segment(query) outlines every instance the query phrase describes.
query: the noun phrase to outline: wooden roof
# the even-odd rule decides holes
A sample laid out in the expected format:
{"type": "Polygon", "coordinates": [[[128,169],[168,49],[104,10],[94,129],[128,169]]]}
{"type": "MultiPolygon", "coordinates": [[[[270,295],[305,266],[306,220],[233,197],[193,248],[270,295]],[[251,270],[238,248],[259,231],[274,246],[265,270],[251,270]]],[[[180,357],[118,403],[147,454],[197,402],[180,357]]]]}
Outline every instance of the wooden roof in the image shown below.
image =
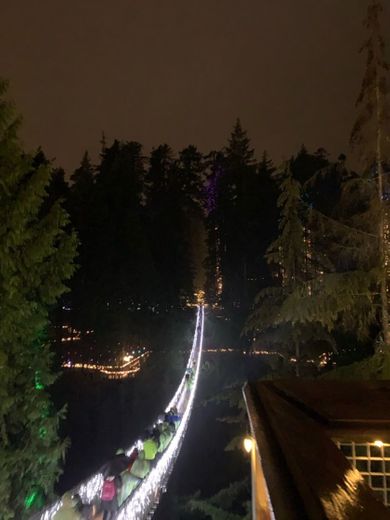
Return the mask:
{"type": "Polygon", "coordinates": [[[276,519],[296,520],[343,519],[375,520],[390,519],[390,513],[383,504],[376,499],[358,471],[353,468],[331,439],[338,438],[349,440],[372,440],[380,434],[390,436],[390,382],[373,383],[294,380],[249,383],[243,388],[252,432],[255,438],[276,519]]]}

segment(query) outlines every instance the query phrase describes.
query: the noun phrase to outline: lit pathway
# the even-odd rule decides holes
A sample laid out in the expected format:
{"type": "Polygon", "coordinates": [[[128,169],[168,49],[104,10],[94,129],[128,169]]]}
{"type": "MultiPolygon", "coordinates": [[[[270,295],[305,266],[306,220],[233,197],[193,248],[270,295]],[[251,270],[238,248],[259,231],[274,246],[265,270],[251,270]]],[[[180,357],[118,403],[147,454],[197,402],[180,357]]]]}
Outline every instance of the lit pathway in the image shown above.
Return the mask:
{"type": "MultiPolygon", "coordinates": [[[[202,351],[204,326],[204,306],[198,306],[195,330],[192,347],[186,369],[191,367],[194,372],[194,379],[191,388],[187,388],[185,374],[175,394],[165,410],[167,411],[175,405],[182,417],[174,436],[167,447],[149,473],[122,505],[115,518],[119,520],[145,520],[151,517],[158,505],[161,494],[165,489],[179,452],[188,426],[198,382],[202,351]]],[[[99,496],[103,480],[102,473],[97,473],[72,490],[72,493],[80,495],[84,503],[90,503],[99,496]]],[[[60,506],[60,500],[53,504],[31,518],[31,520],[51,520],[60,506]]],[[[131,453],[134,447],[139,446],[140,440],[127,449],[127,453],[131,453]]]]}
{"type": "Polygon", "coordinates": [[[187,428],[190,417],[198,381],[202,349],[203,341],[204,317],[204,307],[198,308],[197,319],[192,348],[188,363],[186,368],[193,368],[195,374],[193,386],[188,391],[184,375],[175,395],[165,410],[168,411],[171,407],[176,406],[182,415],[182,419],[176,432],[169,445],[156,464],[145,478],[140,485],[122,506],[116,518],[119,520],[132,520],[147,519],[157,506],[161,493],[165,488],[180,450],[187,428]]]}

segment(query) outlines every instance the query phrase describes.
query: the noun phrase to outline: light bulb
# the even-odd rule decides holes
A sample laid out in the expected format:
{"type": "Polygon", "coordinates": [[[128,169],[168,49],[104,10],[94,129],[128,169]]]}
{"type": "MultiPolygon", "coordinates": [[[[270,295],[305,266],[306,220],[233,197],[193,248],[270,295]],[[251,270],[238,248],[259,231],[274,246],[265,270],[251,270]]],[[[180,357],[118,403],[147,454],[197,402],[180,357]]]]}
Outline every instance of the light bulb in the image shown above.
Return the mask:
{"type": "Polygon", "coordinates": [[[244,448],[247,453],[250,453],[253,447],[253,439],[249,437],[245,437],[243,443],[244,448]]]}

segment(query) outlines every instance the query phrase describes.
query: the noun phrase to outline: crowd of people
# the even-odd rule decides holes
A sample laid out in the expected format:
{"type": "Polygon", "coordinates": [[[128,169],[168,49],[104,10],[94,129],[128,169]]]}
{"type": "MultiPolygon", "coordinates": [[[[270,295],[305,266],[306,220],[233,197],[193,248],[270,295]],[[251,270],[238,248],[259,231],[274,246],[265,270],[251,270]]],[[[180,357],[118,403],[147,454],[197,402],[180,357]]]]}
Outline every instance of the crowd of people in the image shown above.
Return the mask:
{"type": "Polygon", "coordinates": [[[139,447],[134,447],[128,456],[123,449],[118,449],[115,455],[101,470],[103,481],[100,496],[90,504],[84,504],[79,494],[68,492],[63,495],[61,507],[54,516],[54,520],[111,520],[122,504],[132,493],[149,473],[160,457],[168,447],[182,419],[175,406],[158,419],[157,423],[151,428],[146,430],[139,447]]]}
{"type": "MultiPolygon", "coordinates": [[[[85,504],[79,495],[68,492],[63,495],[61,506],[54,516],[54,520],[112,520],[121,506],[149,473],[160,457],[164,453],[171,441],[181,420],[181,416],[175,406],[159,417],[157,423],[145,431],[143,438],[138,447],[134,447],[128,456],[123,449],[118,449],[115,455],[101,470],[103,477],[103,483],[99,496],[91,504],[85,504]]],[[[185,375],[185,387],[188,393],[194,383],[195,369],[195,362],[187,369],[185,375]]]]}

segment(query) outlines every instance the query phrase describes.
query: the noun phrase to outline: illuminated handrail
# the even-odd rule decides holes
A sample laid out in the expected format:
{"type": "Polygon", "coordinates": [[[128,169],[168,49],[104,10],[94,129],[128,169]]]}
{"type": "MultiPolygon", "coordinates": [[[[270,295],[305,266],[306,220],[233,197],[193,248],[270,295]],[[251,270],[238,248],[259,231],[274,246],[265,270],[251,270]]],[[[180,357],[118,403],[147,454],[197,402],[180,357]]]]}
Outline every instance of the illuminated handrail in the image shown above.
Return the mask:
{"type": "MultiPolygon", "coordinates": [[[[134,516],[129,512],[129,508],[141,509],[136,505],[142,502],[146,504],[145,500],[141,501],[146,488],[151,490],[148,502],[148,512],[158,501],[158,497],[151,495],[156,488],[150,486],[153,480],[153,486],[157,486],[159,482],[164,486],[174,465],[168,466],[177,457],[188,423],[191,411],[198,379],[203,341],[204,317],[204,306],[198,306],[195,331],[191,351],[186,369],[191,368],[195,359],[196,364],[194,380],[187,405],[177,430],[169,445],[155,466],[131,495],[123,503],[117,515],[118,520],[130,518],[138,519],[145,518],[144,514],[134,516]],[[165,477],[155,482],[157,474],[165,477]],[[200,340],[199,337],[199,327],[200,329],[200,340]]],[[[84,503],[90,503],[99,496],[103,483],[103,474],[98,472],[71,490],[71,494],[78,494],[84,503]]],[[[32,516],[29,520],[52,520],[62,503],[61,498],[54,503],[32,516]]],[[[167,411],[174,406],[178,406],[186,391],[186,379],[184,375],[176,392],[165,410],[167,411]]],[[[138,441],[125,451],[129,454],[139,445],[140,441],[138,441]]]]}
{"type": "MultiPolygon", "coordinates": [[[[188,425],[192,409],[198,381],[200,367],[203,342],[204,318],[204,308],[200,307],[198,311],[198,316],[193,346],[187,367],[192,367],[194,360],[196,364],[192,386],[189,392],[188,401],[180,423],[176,432],[170,443],[148,475],[144,478],[140,484],[124,503],[115,517],[118,520],[142,520],[148,518],[150,514],[157,506],[162,491],[165,487],[171,473],[173,469],[174,463],[179,453],[188,425]],[[200,320],[200,336],[198,342],[198,328],[200,320]]],[[[167,409],[180,402],[186,392],[185,385],[185,375],[179,387],[179,388],[167,409]]]]}

